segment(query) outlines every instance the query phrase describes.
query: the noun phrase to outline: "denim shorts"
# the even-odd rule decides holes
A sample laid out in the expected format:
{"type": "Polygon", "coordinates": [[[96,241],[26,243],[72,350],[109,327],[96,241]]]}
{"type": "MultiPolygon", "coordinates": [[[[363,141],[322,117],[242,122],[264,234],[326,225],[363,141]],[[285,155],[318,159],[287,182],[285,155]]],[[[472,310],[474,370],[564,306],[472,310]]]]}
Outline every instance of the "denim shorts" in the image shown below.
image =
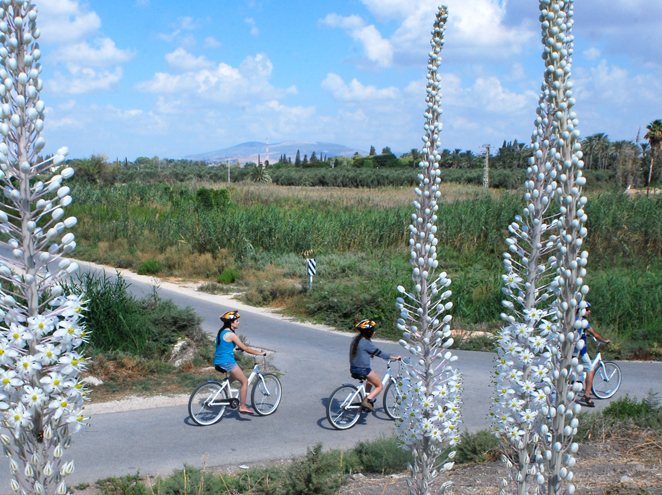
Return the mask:
{"type": "Polygon", "coordinates": [[[368,376],[371,371],[371,368],[368,368],[351,366],[350,368],[350,372],[353,378],[360,379],[364,379],[368,376]]]}
{"type": "Polygon", "coordinates": [[[236,362],[235,363],[231,363],[215,364],[214,366],[216,370],[222,373],[228,373],[232,371],[236,366],[238,366],[236,362]]]}

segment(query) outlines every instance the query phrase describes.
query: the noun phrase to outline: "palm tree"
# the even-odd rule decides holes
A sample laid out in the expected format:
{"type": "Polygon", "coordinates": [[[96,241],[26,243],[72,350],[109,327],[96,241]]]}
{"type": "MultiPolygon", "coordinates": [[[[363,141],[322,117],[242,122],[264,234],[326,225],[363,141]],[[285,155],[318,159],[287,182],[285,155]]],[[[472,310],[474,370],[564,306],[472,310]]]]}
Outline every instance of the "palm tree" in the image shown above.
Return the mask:
{"type": "Polygon", "coordinates": [[[659,152],[662,145],[662,120],[656,119],[647,126],[647,132],[644,137],[649,143],[651,152],[650,159],[651,157],[648,177],[647,190],[647,195],[648,195],[651,182],[654,165],[654,155],[659,152]]]}

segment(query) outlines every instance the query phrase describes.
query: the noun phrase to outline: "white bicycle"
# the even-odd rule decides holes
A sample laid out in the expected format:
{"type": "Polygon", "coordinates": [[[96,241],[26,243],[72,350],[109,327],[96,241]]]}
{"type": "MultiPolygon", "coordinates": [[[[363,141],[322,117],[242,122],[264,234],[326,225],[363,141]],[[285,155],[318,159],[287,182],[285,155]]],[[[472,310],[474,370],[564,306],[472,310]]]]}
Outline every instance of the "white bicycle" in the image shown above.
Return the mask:
{"type": "Polygon", "coordinates": [[[622,374],[620,367],[616,363],[609,361],[603,361],[599,349],[602,344],[596,340],[597,344],[596,349],[597,353],[591,364],[591,369],[595,371],[592,387],[592,391],[595,396],[600,399],[609,399],[617,392],[621,384],[622,374]]]}
{"type": "MultiPolygon", "coordinates": [[[[199,385],[191,394],[188,404],[189,417],[197,424],[201,426],[211,425],[221,420],[227,407],[237,409],[239,405],[239,390],[231,387],[228,375],[221,381],[209,380],[199,385]]],[[[278,377],[272,373],[263,373],[260,367],[256,362],[248,379],[248,386],[252,384],[251,395],[252,407],[259,416],[266,416],[272,414],[276,411],[280,403],[282,394],[282,385],[278,377]]]]}
{"type": "MultiPolygon", "coordinates": [[[[365,380],[359,378],[359,385],[345,384],[337,388],[330,396],[327,403],[326,414],[329,423],[338,430],[345,430],[350,428],[358,422],[360,415],[363,410],[361,403],[367,395],[366,390],[365,380]]],[[[400,419],[397,405],[401,397],[400,386],[398,382],[400,371],[394,377],[391,373],[391,360],[387,364],[387,370],[382,380],[383,390],[383,407],[386,414],[392,419],[400,419]]],[[[405,364],[400,360],[401,366],[405,364]]]]}

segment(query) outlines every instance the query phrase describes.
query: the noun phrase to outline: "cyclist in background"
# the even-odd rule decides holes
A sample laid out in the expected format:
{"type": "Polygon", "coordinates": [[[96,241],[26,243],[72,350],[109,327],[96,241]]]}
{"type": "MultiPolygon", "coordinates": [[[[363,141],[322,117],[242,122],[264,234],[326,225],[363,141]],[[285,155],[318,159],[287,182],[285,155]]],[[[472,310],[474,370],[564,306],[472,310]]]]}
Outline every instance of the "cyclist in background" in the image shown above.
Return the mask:
{"type": "Polygon", "coordinates": [[[594,375],[596,370],[592,368],[592,363],[587,351],[587,334],[589,334],[601,342],[609,344],[610,340],[603,337],[593,328],[588,320],[592,313],[591,308],[591,304],[587,302],[586,305],[584,318],[587,322],[587,326],[581,329],[580,340],[582,340],[584,344],[579,352],[579,361],[583,364],[586,371],[586,378],[584,386],[584,394],[581,400],[583,404],[589,407],[594,407],[595,405],[591,397],[592,386],[594,375]]]}
{"type": "Polygon", "coordinates": [[[359,333],[353,338],[350,348],[350,372],[353,378],[367,380],[366,390],[368,394],[361,403],[362,407],[373,412],[375,399],[379,394],[383,388],[381,378],[370,366],[370,359],[376,356],[386,360],[401,360],[400,356],[396,355],[390,355],[379,350],[371,341],[377,325],[375,321],[368,319],[364,319],[357,323],[354,327],[359,333]]]}
{"type": "Polygon", "coordinates": [[[236,361],[234,353],[236,347],[245,352],[255,355],[266,356],[266,352],[262,352],[254,349],[244,344],[235,332],[239,326],[240,315],[238,311],[228,311],[219,317],[223,324],[216,337],[216,349],[214,357],[214,365],[216,370],[224,373],[228,373],[231,380],[236,380],[240,383],[239,404],[239,412],[243,414],[254,414],[252,410],[248,408],[246,404],[248,380],[243,371],[236,361]]]}

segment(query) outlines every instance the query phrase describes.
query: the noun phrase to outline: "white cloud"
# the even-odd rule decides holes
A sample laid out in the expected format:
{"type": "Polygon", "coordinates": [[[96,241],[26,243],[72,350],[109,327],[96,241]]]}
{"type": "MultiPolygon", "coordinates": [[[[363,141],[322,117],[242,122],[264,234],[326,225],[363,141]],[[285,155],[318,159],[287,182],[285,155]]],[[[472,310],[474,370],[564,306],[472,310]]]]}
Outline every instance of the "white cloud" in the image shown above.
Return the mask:
{"type": "Polygon", "coordinates": [[[54,55],[54,60],[77,65],[101,67],[120,64],[125,62],[132,58],[133,54],[131,51],[118,49],[113,40],[109,38],[98,38],[91,44],[85,41],[67,45],[59,49],[54,55]]]}
{"type": "Polygon", "coordinates": [[[159,33],[157,37],[167,42],[173,42],[179,40],[179,44],[191,44],[192,39],[188,33],[198,28],[198,22],[192,17],[188,16],[184,16],[179,18],[172,31],[165,33],[159,33]]]}
{"type": "Polygon", "coordinates": [[[197,107],[206,105],[209,101],[236,106],[255,104],[296,92],[296,88],[279,89],[272,86],[270,82],[273,66],[268,57],[262,54],[258,54],[244,59],[238,68],[225,63],[210,64],[204,68],[182,72],[177,74],[162,72],[156,73],[151,80],[140,83],[137,88],[148,93],[175,95],[191,106],[197,107]]]}
{"type": "Polygon", "coordinates": [[[58,63],[59,70],[51,80],[45,80],[45,85],[55,93],[72,94],[80,94],[94,91],[107,90],[115,86],[123,76],[122,65],[135,56],[132,50],[118,48],[114,40],[106,36],[101,36],[97,33],[101,27],[101,21],[96,12],[89,10],[86,3],[79,0],[38,0],[37,5],[40,12],[40,28],[42,32],[42,40],[54,51],[46,56],[58,63]]]}
{"type": "Polygon", "coordinates": [[[250,29],[249,31],[251,35],[255,37],[259,35],[259,30],[254,19],[250,17],[244,18],[244,22],[248,25],[250,29]]]}
{"type": "Polygon", "coordinates": [[[601,52],[598,48],[594,47],[591,47],[583,52],[584,56],[589,60],[593,60],[597,59],[601,56],[601,52]]]}
{"type": "Polygon", "coordinates": [[[513,92],[504,87],[499,79],[495,77],[481,78],[476,79],[471,89],[468,96],[473,101],[479,106],[490,112],[504,114],[516,114],[520,112],[534,108],[536,100],[536,95],[532,91],[520,92],[513,92]]]}
{"type": "Polygon", "coordinates": [[[641,73],[634,75],[624,68],[613,64],[609,64],[606,60],[601,60],[596,66],[576,70],[576,93],[578,101],[586,100],[591,102],[591,106],[599,106],[629,108],[631,104],[636,103],[646,105],[659,105],[659,96],[662,92],[662,80],[650,74],[641,73]]]}
{"type": "Polygon", "coordinates": [[[42,41],[52,44],[65,44],[78,41],[96,32],[101,27],[101,20],[97,14],[84,8],[78,0],[39,0],[37,4],[39,11],[39,24],[42,35],[42,41]]]}
{"type": "Polygon", "coordinates": [[[172,52],[166,54],[165,58],[169,66],[178,71],[184,72],[193,71],[209,68],[213,65],[208,59],[203,56],[199,56],[197,57],[191,54],[183,48],[178,48],[172,52]]]}
{"type": "Polygon", "coordinates": [[[396,87],[379,88],[369,85],[365,85],[354,78],[348,84],[338,75],[334,73],[329,73],[322,83],[322,87],[328,91],[338,100],[347,102],[354,101],[360,101],[392,99],[398,98],[399,91],[396,87]]]}
{"type": "Polygon", "coordinates": [[[122,77],[123,71],[121,67],[117,67],[111,70],[98,70],[88,67],[72,66],[68,66],[69,72],[66,76],[62,74],[58,74],[51,80],[46,83],[50,90],[56,93],[72,94],[79,94],[102,90],[108,90],[118,83],[122,77]]]}
{"type": "MultiPolygon", "coordinates": [[[[386,68],[394,62],[409,63],[419,59],[429,48],[430,31],[438,6],[437,0],[361,0],[373,16],[379,19],[393,20],[399,25],[390,36],[383,35],[376,27],[357,15],[345,16],[330,13],[322,21],[325,25],[346,30],[352,38],[360,42],[368,59],[386,68]]],[[[523,24],[515,26],[506,24],[506,4],[501,0],[448,0],[449,14],[447,25],[447,40],[445,52],[452,56],[490,59],[500,59],[521,53],[534,36],[534,31],[523,24]]]]}
{"type": "Polygon", "coordinates": [[[360,17],[356,16],[341,16],[334,14],[329,14],[324,18],[322,22],[329,27],[337,27],[346,30],[350,36],[361,44],[368,60],[375,63],[380,66],[385,67],[390,66],[393,60],[393,48],[389,40],[385,39],[374,25],[366,25],[360,17]]]}
{"type": "Polygon", "coordinates": [[[203,44],[205,48],[210,48],[215,49],[213,48],[218,48],[221,46],[221,42],[216,39],[215,37],[211,36],[207,36],[204,40],[203,44]]]}

